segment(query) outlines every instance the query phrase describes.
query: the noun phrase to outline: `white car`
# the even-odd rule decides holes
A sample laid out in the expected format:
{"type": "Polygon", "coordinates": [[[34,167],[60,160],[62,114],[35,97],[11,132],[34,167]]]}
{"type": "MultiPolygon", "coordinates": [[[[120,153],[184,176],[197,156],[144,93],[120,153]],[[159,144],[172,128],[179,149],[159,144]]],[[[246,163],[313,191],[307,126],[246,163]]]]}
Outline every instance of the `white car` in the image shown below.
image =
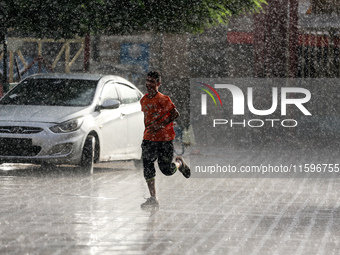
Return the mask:
{"type": "Polygon", "coordinates": [[[140,163],[141,157],[141,145],[144,127],[143,115],[139,101],[142,95],[139,89],[128,81],[118,76],[79,74],[45,74],[30,76],[21,82],[0,99],[0,163],[18,163],[51,164],[58,165],[63,164],[80,165],[88,172],[93,173],[93,163],[106,161],[123,160],[134,160],[140,163]]]}

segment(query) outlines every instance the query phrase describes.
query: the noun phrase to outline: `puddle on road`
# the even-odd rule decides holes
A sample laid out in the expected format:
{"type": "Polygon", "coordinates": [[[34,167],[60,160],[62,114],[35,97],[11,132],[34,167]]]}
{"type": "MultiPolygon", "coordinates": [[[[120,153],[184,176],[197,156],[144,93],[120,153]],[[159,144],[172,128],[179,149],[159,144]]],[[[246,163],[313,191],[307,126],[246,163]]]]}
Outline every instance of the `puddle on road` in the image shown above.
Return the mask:
{"type": "Polygon", "coordinates": [[[0,171],[7,171],[23,169],[33,168],[36,165],[28,164],[17,164],[3,163],[5,164],[0,164],[0,171]]]}

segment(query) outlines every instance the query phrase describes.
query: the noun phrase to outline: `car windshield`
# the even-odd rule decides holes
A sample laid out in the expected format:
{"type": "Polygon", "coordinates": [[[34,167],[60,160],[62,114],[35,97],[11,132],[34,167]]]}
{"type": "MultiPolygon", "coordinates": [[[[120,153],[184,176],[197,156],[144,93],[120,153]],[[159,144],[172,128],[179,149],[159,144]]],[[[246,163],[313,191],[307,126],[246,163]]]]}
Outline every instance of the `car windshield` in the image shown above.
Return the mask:
{"type": "Polygon", "coordinates": [[[6,95],[0,102],[0,104],[11,105],[35,105],[58,106],[86,106],[90,105],[93,99],[97,83],[97,81],[89,80],[65,79],[28,79],[19,84],[6,95]]]}

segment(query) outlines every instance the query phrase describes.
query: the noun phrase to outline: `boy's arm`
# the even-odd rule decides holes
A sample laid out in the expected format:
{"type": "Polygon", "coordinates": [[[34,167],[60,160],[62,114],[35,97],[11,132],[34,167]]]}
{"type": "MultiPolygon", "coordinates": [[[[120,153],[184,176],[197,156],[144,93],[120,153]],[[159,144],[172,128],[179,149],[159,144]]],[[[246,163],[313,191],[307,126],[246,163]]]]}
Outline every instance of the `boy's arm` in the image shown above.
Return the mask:
{"type": "Polygon", "coordinates": [[[153,124],[149,129],[149,132],[154,132],[154,133],[158,131],[166,126],[178,118],[180,115],[176,108],[175,108],[170,111],[170,115],[165,119],[162,122],[153,124]]]}

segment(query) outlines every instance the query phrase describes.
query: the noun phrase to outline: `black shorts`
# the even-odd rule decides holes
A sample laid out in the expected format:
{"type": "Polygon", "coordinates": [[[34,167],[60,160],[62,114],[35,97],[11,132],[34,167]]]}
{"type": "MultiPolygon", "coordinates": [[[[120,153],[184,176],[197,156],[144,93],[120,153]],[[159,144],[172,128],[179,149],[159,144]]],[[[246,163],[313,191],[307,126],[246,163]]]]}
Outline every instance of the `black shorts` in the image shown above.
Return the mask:
{"type": "Polygon", "coordinates": [[[156,173],[154,163],[157,159],[158,165],[160,169],[163,174],[169,176],[174,174],[177,169],[176,165],[172,162],[173,158],[174,149],[172,141],[166,141],[158,142],[143,140],[142,145],[142,155],[144,171],[144,177],[147,182],[155,179],[156,173]]]}

